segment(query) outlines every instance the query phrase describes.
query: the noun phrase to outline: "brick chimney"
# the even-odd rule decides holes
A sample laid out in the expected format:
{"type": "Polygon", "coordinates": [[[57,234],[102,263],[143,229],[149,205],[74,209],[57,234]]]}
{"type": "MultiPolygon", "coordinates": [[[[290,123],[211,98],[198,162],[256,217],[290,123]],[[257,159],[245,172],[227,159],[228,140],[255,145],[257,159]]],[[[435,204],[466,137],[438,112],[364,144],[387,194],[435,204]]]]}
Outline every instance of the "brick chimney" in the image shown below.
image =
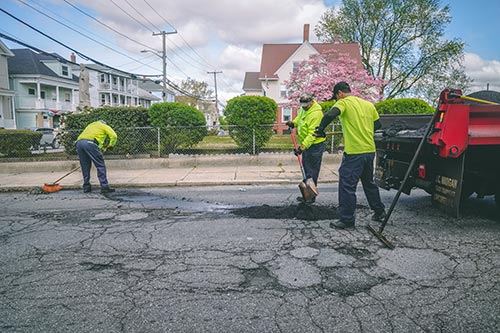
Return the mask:
{"type": "Polygon", "coordinates": [[[70,61],[74,63],[76,63],[76,56],[74,52],[72,52],[70,57],[70,61]]]}
{"type": "Polygon", "coordinates": [[[309,41],[309,33],[310,25],[308,24],[304,24],[303,37],[303,42],[309,41]]]}

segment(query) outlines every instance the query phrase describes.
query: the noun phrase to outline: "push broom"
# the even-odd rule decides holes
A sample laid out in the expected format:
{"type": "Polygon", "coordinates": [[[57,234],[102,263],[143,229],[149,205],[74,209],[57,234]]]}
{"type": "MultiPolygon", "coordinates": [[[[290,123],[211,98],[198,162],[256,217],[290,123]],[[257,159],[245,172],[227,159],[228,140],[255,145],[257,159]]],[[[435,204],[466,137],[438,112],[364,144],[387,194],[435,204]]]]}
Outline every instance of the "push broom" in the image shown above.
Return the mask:
{"type": "Polygon", "coordinates": [[[72,170],[56,180],[52,183],[47,183],[42,186],[42,191],[46,193],[52,193],[60,191],[62,188],[63,187],[59,184],[57,183],[69,175],[80,169],[80,166],[73,169],[72,170]]]}

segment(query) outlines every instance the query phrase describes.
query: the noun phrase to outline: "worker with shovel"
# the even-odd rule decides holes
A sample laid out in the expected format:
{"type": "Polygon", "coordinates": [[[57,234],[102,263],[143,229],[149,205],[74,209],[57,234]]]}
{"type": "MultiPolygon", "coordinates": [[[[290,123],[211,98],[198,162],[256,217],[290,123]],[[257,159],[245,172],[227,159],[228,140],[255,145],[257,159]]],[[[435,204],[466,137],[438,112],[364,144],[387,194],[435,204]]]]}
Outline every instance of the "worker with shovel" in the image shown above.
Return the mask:
{"type": "MultiPolygon", "coordinates": [[[[320,123],[323,117],[322,107],[314,100],[312,96],[305,95],[300,98],[300,108],[296,117],[285,124],[292,129],[296,127],[300,143],[298,147],[294,149],[294,155],[302,155],[302,160],[304,171],[304,176],[303,183],[308,184],[312,178],[314,188],[312,191],[318,193],[316,188],[321,166],[323,154],[325,150],[325,137],[317,137],[313,135],[316,128],[320,123]]],[[[301,202],[312,203],[315,201],[315,196],[309,197],[300,196],[296,199],[301,202]]]]}
{"type": "Polygon", "coordinates": [[[111,188],[109,185],[106,174],[106,169],[103,154],[106,150],[113,147],[117,141],[117,135],[113,129],[102,120],[98,120],[98,121],[90,123],[78,137],[76,145],[83,177],[83,192],[86,193],[91,192],[90,175],[92,161],[97,169],[97,174],[101,189],[101,193],[108,193],[115,192],[115,189],[111,188]],[[108,138],[110,142],[105,145],[108,138]]]}

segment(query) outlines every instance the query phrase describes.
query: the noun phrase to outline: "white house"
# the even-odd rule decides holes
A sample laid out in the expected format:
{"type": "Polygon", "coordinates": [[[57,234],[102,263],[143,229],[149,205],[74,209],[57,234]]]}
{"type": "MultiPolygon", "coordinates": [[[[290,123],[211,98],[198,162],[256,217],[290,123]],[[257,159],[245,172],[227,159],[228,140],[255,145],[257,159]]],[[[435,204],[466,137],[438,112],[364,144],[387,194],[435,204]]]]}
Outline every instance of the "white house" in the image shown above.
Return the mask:
{"type": "MultiPolygon", "coordinates": [[[[355,60],[361,67],[362,61],[358,42],[344,43],[337,42],[333,43],[309,43],[309,24],[305,24],[303,31],[303,39],[302,43],[282,44],[263,44],[261,63],[259,72],[246,72],[243,87],[245,95],[257,95],[266,96],[276,101],[278,105],[277,122],[279,125],[285,123],[296,115],[297,109],[285,106],[289,101],[288,96],[289,94],[283,82],[290,78],[290,74],[297,70],[297,66],[301,61],[309,59],[310,55],[334,52],[338,55],[348,56],[355,60]]],[[[276,126],[275,131],[281,134],[284,126],[276,126]]],[[[331,56],[329,58],[334,61],[331,56]]]]}
{"type": "Polygon", "coordinates": [[[15,123],[14,100],[15,92],[10,89],[8,70],[8,63],[7,58],[14,56],[14,55],[6,45],[0,40],[0,128],[6,128],[11,129],[15,128],[15,123]]]}
{"type": "Polygon", "coordinates": [[[58,120],[60,113],[75,112],[78,101],[78,77],[73,74],[76,64],[69,62],[57,54],[44,54],[35,52],[29,49],[12,49],[14,56],[8,58],[8,71],[12,90],[15,90],[15,128],[46,127],[58,127],[58,120]]]}
{"type": "MultiPolygon", "coordinates": [[[[147,108],[153,103],[162,99],[155,96],[151,93],[141,88],[139,84],[139,79],[133,74],[111,69],[97,64],[84,64],[85,67],[88,72],[88,100],[89,106],[96,108],[102,106],[143,106],[147,108]]],[[[83,102],[81,97],[79,101],[83,102]]]]}

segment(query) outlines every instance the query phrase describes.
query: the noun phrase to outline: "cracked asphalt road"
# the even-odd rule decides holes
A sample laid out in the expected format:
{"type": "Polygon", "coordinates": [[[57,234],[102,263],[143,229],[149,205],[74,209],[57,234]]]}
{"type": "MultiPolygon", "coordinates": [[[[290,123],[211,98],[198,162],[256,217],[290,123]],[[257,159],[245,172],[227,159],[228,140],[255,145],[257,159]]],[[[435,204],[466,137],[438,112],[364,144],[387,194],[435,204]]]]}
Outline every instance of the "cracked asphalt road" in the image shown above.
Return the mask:
{"type": "MultiPolygon", "coordinates": [[[[330,229],[324,212],[335,214],[336,184],[322,186],[314,209],[321,213],[310,219],[273,212],[300,212],[295,202],[298,190],[295,186],[243,186],[163,188],[159,189],[121,189],[111,195],[85,194],[78,191],[63,191],[51,194],[0,193],[0,331],[7,332],[500,332],[500,223],[492,201],[468,200],[460,219],[452,219],[430,206],[430,197],[421,191],[401,198],[384,233],[397,247],[392,251],[384,248],[365,227],[371,215],[363,195],[358,193],[357,228],[351,232],[330,229]],[[268,218],[261,214],[235,215],[236,210],[249,207],[269,211],[268,218]]],[[[382,191],[383,200],[388,206],[395,192],[382,191]]]]}

